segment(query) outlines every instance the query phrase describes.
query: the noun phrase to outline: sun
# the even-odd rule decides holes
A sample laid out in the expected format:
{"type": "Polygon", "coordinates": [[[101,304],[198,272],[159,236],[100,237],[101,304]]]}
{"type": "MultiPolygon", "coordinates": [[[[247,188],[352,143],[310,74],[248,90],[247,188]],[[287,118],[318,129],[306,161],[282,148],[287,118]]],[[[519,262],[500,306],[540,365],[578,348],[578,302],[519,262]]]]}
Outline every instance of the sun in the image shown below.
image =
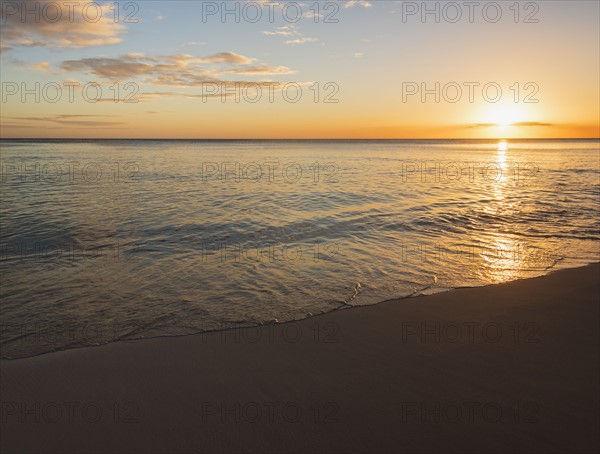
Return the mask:
{"type": "Polygon", "coordinates": [[[521,116],[519,111],[513,106],[494,106],[494,108],[490,109],[488,116],[488,122],[498,127],[505,128],[515,124],[521,121],[521,116]]]}
{"type": "Polygon", "coordinates": [[[518,104],[509,99],[495,103],[491,103],[481,104],[471,111],[470,116],[470,123],[481,129],[480,130],[478,136],[487,137],[497,139],[506,139],[520,137],[526,137],[528,134],[528,127],[537,124],[532,119],[538,120],[546,114],[538,111],[539,107],[535,104],[518,104]]]}

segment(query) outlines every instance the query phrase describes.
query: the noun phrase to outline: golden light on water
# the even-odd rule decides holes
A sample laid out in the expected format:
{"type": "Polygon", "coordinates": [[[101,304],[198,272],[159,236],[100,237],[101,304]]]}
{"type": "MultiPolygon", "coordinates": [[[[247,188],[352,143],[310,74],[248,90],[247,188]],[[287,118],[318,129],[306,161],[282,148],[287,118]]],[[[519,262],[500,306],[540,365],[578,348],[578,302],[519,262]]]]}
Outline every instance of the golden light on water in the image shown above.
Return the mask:
{"type": "Polygon", "coordinates": [[[517,278],[522,264],[522,258],[519,253],[519,244],[511,235],[496,233],[492,236],[489,250],[483,255],[487,278],[497,283],[509,281],[517,278]]]}
{"type": "Polygon", "coordinates": [[[497,149],[497,161],[499,169],[501,173],[499,177],[499,181],[504,182],[507,178],[508,169],[507,154],[508,148],[508,144],[505,140],[498,142],[497,149]]]}
{"type": "MultiPolygon", "coordinates": [[[[483,273],[487,279],[497,283],[509,281],[518,278],[520,270],[524,267],[523,256],[519,253],[521,246],[514,235],[503,233],[491,228],[480,240],[490,246],[482,255],[483,263],[483,273]]],[[[496,144],[497,151],[496,162],[499,173],[498,178],[494,179],[492,191],[495,196],[495,203],[491,203],[485,210],[491,216],[499,218],[516,209],[506,198],[506,192],[510,190],[510,173],[508,157],[509,147],[508,141],[501,140],[496,144]]]]}

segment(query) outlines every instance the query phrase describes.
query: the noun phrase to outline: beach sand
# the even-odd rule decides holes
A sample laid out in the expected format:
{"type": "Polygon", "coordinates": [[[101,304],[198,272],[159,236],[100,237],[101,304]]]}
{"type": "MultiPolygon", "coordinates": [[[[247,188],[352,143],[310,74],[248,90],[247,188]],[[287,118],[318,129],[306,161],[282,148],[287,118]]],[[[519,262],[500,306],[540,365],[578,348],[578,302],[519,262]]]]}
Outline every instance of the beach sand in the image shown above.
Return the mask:
{"type": "Polygon", "coordinates": [[[260,452],[268,453],[517,452],[599,452],[599,343],[600,264],[582,268],[560,271],[544,277],[479,288],[459,289],[445,293],[332,312],[299,322],[209,334],[114,343],[104,346],[69,350],[24,359],[0,361],[0,387],[2,403],[0,449],[2,453],[33,452],[71,453],[260,452]]]}

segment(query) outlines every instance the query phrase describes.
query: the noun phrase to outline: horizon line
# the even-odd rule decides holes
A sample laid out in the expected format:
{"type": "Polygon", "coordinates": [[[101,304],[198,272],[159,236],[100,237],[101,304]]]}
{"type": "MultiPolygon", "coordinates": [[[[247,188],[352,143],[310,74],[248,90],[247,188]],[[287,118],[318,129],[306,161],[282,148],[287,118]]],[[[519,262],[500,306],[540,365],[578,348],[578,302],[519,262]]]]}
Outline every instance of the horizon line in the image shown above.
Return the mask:
{"type": "Polygon", "coordinates": [[[162,140],[166,141],[170,140],[209,141],[365,141],[369,140],[382,141],[445,141],[449,140],[462,141],[521,141],[544,140],[600,140],[600,137],[560,137],[526,138],[506,138],[502,137],[492,138],[154,138],[132,137],[121,138],[117,137],[102,138],[100,137],[0,137],[0,140],[162,140]]]}

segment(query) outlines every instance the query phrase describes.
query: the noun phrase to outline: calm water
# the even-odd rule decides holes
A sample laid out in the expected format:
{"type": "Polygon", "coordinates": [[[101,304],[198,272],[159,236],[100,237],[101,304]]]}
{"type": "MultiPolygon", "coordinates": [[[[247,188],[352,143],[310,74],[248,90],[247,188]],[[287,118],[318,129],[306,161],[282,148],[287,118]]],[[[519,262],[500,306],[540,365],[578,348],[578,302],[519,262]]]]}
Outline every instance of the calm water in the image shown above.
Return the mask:
{"type": "Polygon", "coordinates": [[[234,142],[179,141],[91,141],[77,142],[1,141],[1,287],[2,357],[18,357],[121,339],[183,334],[234,326],[287,321],[350,306],[363,305],[463,286],[476,286],[541,275],[558,268],[576,266],[600,260],[600,178],[598,141],[512,141],[505,145],[490,141],[234,142]]]}

